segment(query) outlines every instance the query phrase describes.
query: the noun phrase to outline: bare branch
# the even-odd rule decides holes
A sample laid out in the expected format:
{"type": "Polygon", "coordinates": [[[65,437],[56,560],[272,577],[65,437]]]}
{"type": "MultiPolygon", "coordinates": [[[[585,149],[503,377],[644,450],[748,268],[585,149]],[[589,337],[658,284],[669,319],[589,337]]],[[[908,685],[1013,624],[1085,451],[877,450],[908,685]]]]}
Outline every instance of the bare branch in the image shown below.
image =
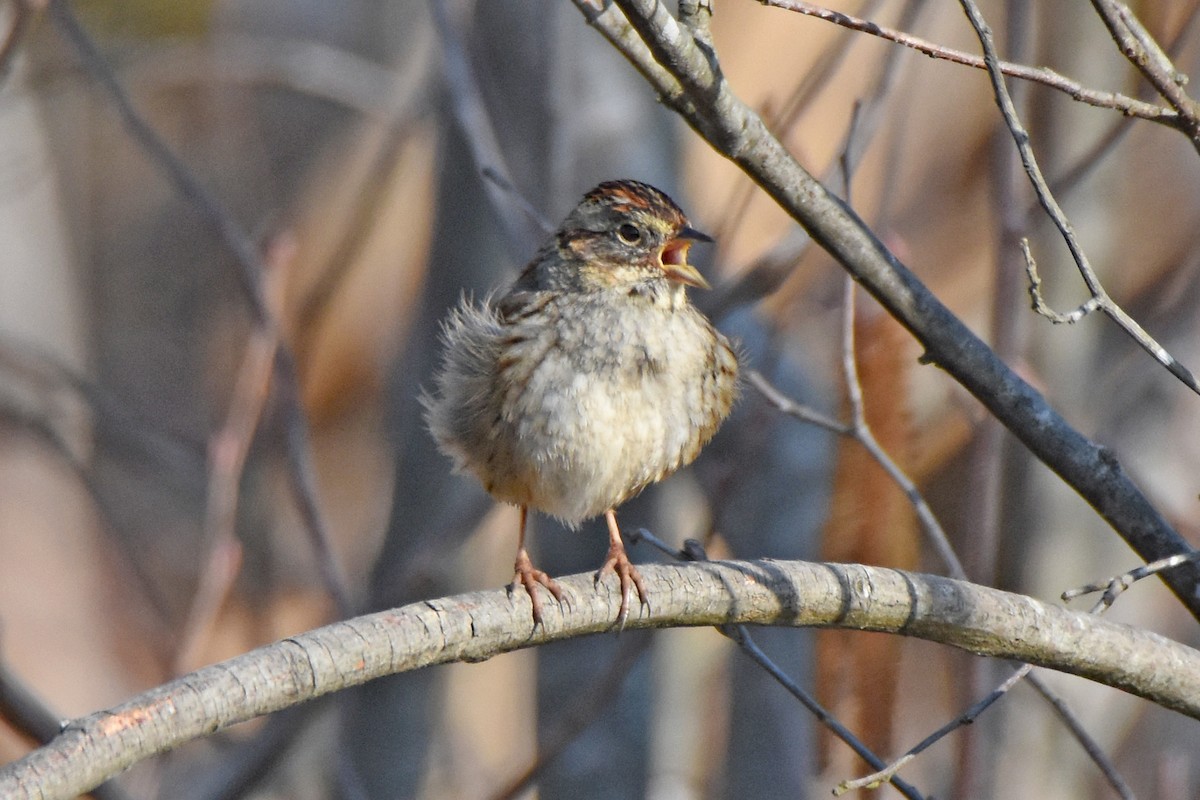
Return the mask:
{"type": "Polygon", "coordinates": [[[980,714],[1003,696],[1033,670],[1032,664],[1024,664],[1016,670],[1001,685],[950,722],[931,734],[884,769],[858,779],[844,781],[835,788],[834,793],[838,797],[847,792],[860,789],[873,789],[895,778],[896,774],[919,754],[951,732],[974,722],[980,714]]]}
{"type": "MultiPolygon", "coordinates": [[[[1195,393],[1200,394],[1200,387],[1192,373],[1172,356],[1108,295],[1077,239],[1073,227],[1047,185],[1032,149],[1029,137],[1020,120],[1000,69],[992,32],[973,0],[959,0],[982,45],[996,101],[1015,142],[1023,167],[1032,184],[1039,202],[1063,238],[1093,299],[1072,314],[1049,316],[1055,322],[1073,322],[1090,311],[1089,305],[1101,310],[1180,381],[1195,393]]],[[[1035,307],[1041,313],[1051,313],[1044,303],[1038,306],[1039,291],[1035,296],[1035,307]]],[[[1030,267],[1031,282],[1037,273],[1030,267]]],[[[1026,253],[1027,264],[1032,265],[1032,258],[1026,253]]],[[[1031,294],[1037,287],[1031,285],[1031,294]]]]}
{"type": "Polygon", "coordinates": [[[1036,689],[1051,705],[1060,719],[1068,728],[1074,737],[1084,748],[1089,757],[1103,773],[1106,780],[1122,800],[1134,800],[1135,796],[1126,782],[1116,769],[1111,759],[1101,750],[1099,745],[1083,727],[1077,715],[1072,712],[1061,697],[1054,692],[1033,673],[1028,678],[1028,683],[1036,689]]]}
{"type": "MultiPolygon", "coordinates": [[[[953,577],[965,579],[963,568],[940,524],[915,484],[894,461],[876,440],[862,413],[861,399],[850,423],[842,423],[805,405],[796,402],[782,393],[757,371],[753,370],[748,373],[748,380],[778,410],[801,421],[816,425],[835,434],[848,436],[861,444],[904,493],[916,512],[927,537],[953,577]]],[[[856,372],[851,373],[849,386],[861,393],[856,372]]],[[[856,391],[851,388],[851,396],[856,391]]]]}
{"type": "MultiPolygon", "coordinates": [[[[811,712],[818,720],[854,749],[859,755],[872,764],[882,764],[880,760],[813,697],[781,670],[755,643],[746,626],[728,626],[726,632],[738,645],[743,652],[768,673],[811,712]]],[[[904,796],[914,800],[919,800],[923,795],[894,772],[881,778],[878,784],[890,783],[904,796]]]]}
{"type": "MultiPolygon", "coordinates": [[[[999,61],[999,68],[1003,74],[1047,86],[1068,95],[1073,99],[1096,107],[1116,110],[1127,116],[1138,117],[1179,129],[1184,129],[1179,114],[1168,109],[1117,93],[1092,90],[1050,69],[999,61]]],[[[986,69],[985,60],[973,54],[946,47],[876,23],[799,0],[758,0],[764,4],[825,20],[847,28],[865,33],[911,48],[928,56],[979,69],[986,69]]]]}
{"type": "MultiPolygon", "coordinates": [[[[383,676],[453,661],[473,662],[552,641],[610,631],[621,601],[618,588],[604,584],[597,589],[589,572],[559,579],[570,603],[549,606],[542,625],[531,630],[528,597],[499,589],[422,602],[341,622],[292,637],[180,678],[115,707],[71,722],[52,743],[0,769],[0,796],[13,799],[75,797],[141,760],[238,723],[383,676]]],[[[641,566],[653,609],[627,621],[629,628],[745,624],[832,627],[899,633],[947,644],[981,655],[1019,660],[1082,676],[1126,691],[1200,720],[1200,652],[1161,636],[1021,596],[940,577],[858,565],[763,561],[641,566]]]]}
{"type": "Polygon", "coordinates": [[[1183,564],[1195,562],[1200,556],[1200,552],[1192,552],[1172,556],[1142,565],[1099,582],[1064,591],[1061,596],[1064,601],[1069,601],[1077,597],[1103,590],[1103,595],[1091,609],[1091,613],[1101,613],[1111,607],[1117,597],[1139,580],[1183,564]]]}
{"type": "Polygon", "coordinates": [[[812,424],[839,435],[854,435],[854,430],[852,425],[841,422],[806,405],[798,403],[785,395],[776,388],[757,370],[750,370],[747,374],[748,381],[773,405],[780,411],[801,421],[812,424]]]}
{"type": "MultiPolygon", "coordinates": [[[[16,731],[29,737],[40,744],[50,743],[61,731],[63,719],[49,710],[30,688],[6,667],[0,659],[0,717],[16,731]]],[[[114,783],[110,782],[95,787],[90,793],[98,800],[129,800],[127,793],[114,783]]]]}
{"type": "MultiPolygon", "coordinates": [[[[884,762],[834,715],[821,705],[814,696],[804,689],[759,648],[744,625],[725,625],[717,628],[721,633],[729,638],[753,661],[809,711],[818,722],[848,746],[868,764],[878,768],[884,768],[884,762]]],[[[694,539],[687,539],[682,550],[674,549],[645,529],[639,529],[630,534],[630,541],[643,540],[664,554],[679,561],[692,562],[705,562],[709,560],[702,544],[694,539]]],[[[922,796],[916,788],[893,776],[890,782],[903,794],[911,800],[919,800],[922,796]]]]}
{"type": "Polygon", "coordinates": [[[491,176],[484,184],[492,209],[501,223],[511,257],[522,262],[538,244],[544,233],[542,226],[534,222],[519,205],[513,203],[505,189],[514,186],[487,109],[473,74],[466,50],[451,19],[445,0],[435,0],[429,4],[435,26],[441,39],[445,77],[447,81],[453,114],[478,170],[491,176]]]}
{"type": "Polygon", "coordinates": [[[843,329],[842,337],[843,369],[852,415],[852,435],[901,489],[916,512],[926,537],[953,577],[965,580],[966,574],[943,529],[916,485],[890,456],[879,443],[866,420],[862,389],[855,356],[854,333],[854,298],[855,284],[848,274],[845,279],[843,329]]]}
{"type": "MultiPolygon", "coordinates": [[[[600,11],[590,0],[573,0],[587,18],[637,66],[666,103],[678,112],[719,152],[737,164],[797,221],[926,347],[925,363],[937,363],[974,395],[1038,457],[1086,499],[1146,561],[1191,549],[1123,470],[1113,454],[1080,434],[951,312],[877,238],[860,218],[799,165],[761,120],[711,68],[687,34],[655,0],[616,0],[644,32],[645,42],[631,36],[630,22],[611,4],[600,11]]],[[[1200,617],[1200,571],[1193,567],[1167,572],[1162,577],[1192,614],[1200,617]]]]}
{"type": "MultiPolygon", "coordinates": [[[[172,662],[172,674],[178,674],[196,663],[196,658],[213,633],[220,612],[241,570],[243,551],[236,532],[236,518],[245,464],[268,399],[275,358],[280,342],[270,331],[257,326],[250,331],[223,424],[210,438],[208,446],[208,474],[204,526],[205,559],[172,662]]],[[[273,287],[281,287],[280,275],[294,255],[295,243],[292,236],[285,236],[272,248],[272,267],[273,287]]],[[[280,292],[267,290],[268,300],[277,301],[280,292]]]]}
{"type": "MultiPolygon", "coordinates": [[[[264,329],[270,337],[278,338],[277,324],[268,306],[262,283],[264,264],[255,244],[225,207],[172,150],[137,110],[128,94],[73,13],[68,0],[49,0],[49,13],[62,35],[78,54],[87,70],[108,95],[130,135],[154,165],[163,171],[173,186],[213,228],[234,257],[239,282],[256,326],[264,329]]],[[[325,584],[342,614],[350,614],[350,596],[332,548],[317,496],[315,472],[309,451],[308,423],[300,404],[299,386],[295,360],[289,349],[280,345],[275,351],[274,368],[283,420],[290,481],[325,584]]]]}
{"type": "Polygon", "coordinates": [[[1029,284],[1029,291],[1034,311],[1038,314],[1048,319],[1055,324],[1075,324],[1100,306],[1100,301],[1094,295],[1072,311],[1064,314],[1056,311],[1045,301],[1041,288],[1042,282],[1027,239],[1022,238],[1019,245],[1024,257],[1029,284]]]}
{"type": "Polygon", "coordinates": [[[1194,147],[1200,152],[1200,108],[1183,88],[1187,81],[1186,75],[1176,69],[1170,59],[1129,8],[1116,0],[1093,0],[1092,4],[1124,56],[1135,66],[1159,93],[1179,114],[1178,128],[1188,135],[1194,147]]]}

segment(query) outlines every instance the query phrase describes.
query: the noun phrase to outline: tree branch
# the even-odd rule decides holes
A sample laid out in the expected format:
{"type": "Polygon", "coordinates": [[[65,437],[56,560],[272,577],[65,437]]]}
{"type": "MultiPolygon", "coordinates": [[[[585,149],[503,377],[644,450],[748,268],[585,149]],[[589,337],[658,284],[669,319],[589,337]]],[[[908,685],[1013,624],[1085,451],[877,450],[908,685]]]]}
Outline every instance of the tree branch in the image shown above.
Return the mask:
{"type": "MultiPolygon", "coordinates": [[[[236,266],[236,276],[255,325],[272,338],[278,338],[278,325],[268,305],[262,281],[264,264],[255,244],[217,197],[173,151],[135,107],[128,93],[76,17],[67,0],[49,0],[49,15],[68,44],[76,51],[84,66],[105,92],[131,138],[144,152],[149,161],[161,171],[181,197],[187,199],[229,250],[236,266]]],[[[352,606],[350,593],[330,541],[328,530],[318,502],[315,470],[309,450],[308,420],[301,405],[297,366],[291,350],[281,345],[275,349],[273,366],[283,426],[289,478],[305,528],[317,557],[318,569],[341,614],[349,614],[352,606]]]]}
{"type": "MultiPolygon", "coordinates": [[[[805,170],[767,128],[760,116],[742,102],[683,30],[656,0],[618,0],[600,9],[588,0],[573,0],[588,20],[635,64],[667,104],[674,109],[720,153],[738,165],[920,341],[926,350],[923,361],[940,365],[1022,441],[1030,451],[1080,494],[1146,562],[1191,550],[1190,546],[1169,524],[1125,472],[1114,455],[1073,429],[1032,386],[1023,380],[945,306],[874,234],[858,215],[805,170]],[[632,27],[645,41],[635,42],[629,34],[632,27]]],[[[1164,573],[1162,577],[1192,614],[1200,619],[1200,570],[1188,565],[1164,573]]]]}
{"type": "Polygon", "coordinates": [[[1200,153],[1200,108],[1184,89],[1188,77],[1175,68],[1170,59],[1125,3],[1114,0],[1092,0],[1092,4],[1124,56],[1136,67],[1155,89],[1179,113],[1179,129],[1185,132],[1196,149],[1200,153]]]}
{"type": "Polygon", "coordinates": [[[1021,162],[1034,190],[1039,203],[1060,233],[1091,295],[1091,299],[1070,314],[1061,315],[1049,308],[1041,297],[1039,279],[1027,244],[1022,246],[1031,283],[1030,292],[1033,297],[1035,311],[1057,323],[1073,323],[1095,308],[1102,310],[1145,350],[1195,393],[1200,394],[1200,386],[1190,371],[1172,356],[1109,296],[1076,237],[1073,226],[1053,195],[1043,176],[1032,148],[1029,135],[1020,120],[1002,74],[992,32],[974,0],[960,0],[965,12],[980,41],[997,105],[1014,140],[1021,162]]]}
{"type": "MultiPolygon", "coordinates": [[[[84,793],[141,760],[241,722],[381,677],[452,661],[478,662],[507,652],[569,638],[610,631],[620,603],[620,591],[609,581],[596,588],[589,572],[560,579],[568,602],[548,607],[543,625],[530,631],[528,596],[500,589],[465,594],[358,617],[294,636],[179,678],[116,707],[73,721],[48,745],[0,769],[0,795],[10,800],[68,798],[84,793]]],[[[627,628],[744,624],[830,627],[899,633],[946,644],[981,655],[1018,660],[1086,677],[1200,719],[1200,652],[1155,634],[1025,597],[946,578],[873,567],[781,561],[641,565],[650,593],[649,610],[628,621],[627,628]]]]}
{"type": "MultiPolygon", "coordinates": [[[[1000,60],[997,65],[1003,74],[1054,89],[1078,101],[1096,107],[1116,110],[1129,117],[1137,117],[1187,132],[1187,126],[1180,113],[1158,105],[1117,93],[1091,89],[1046,67],[1035,67],[1000,60]]],[[[875,36],[912,49],[927,56],[978,69],[986,69],[985,61],[982,57],[922,39],[900,30],[889,28],[868,20],[818,6],[803,0],[759,0],[760,3],[827,21],[851,30],[875,36]]]]}

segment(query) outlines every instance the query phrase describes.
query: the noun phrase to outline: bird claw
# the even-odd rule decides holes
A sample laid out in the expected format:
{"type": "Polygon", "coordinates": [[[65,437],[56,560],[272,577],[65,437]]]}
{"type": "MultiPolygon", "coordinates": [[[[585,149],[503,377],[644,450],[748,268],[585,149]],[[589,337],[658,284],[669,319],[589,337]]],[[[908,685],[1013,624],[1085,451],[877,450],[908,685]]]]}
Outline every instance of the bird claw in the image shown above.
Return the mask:
{"type": "Polygon", "coordinates": [[[605,562],[595,575],[594,581],[597,585],[604,575],[611,572],[616,574],[619,580],[621,595],[621,604],[615,625],[618,631],[623,630],[628,616],[632,590],[636,588],[640,603],[648,609],[650,605],[646,590],[639,572],[629,559],[623,546],[618,542],[610,545],[605,562]]]}
{"type": "Polygon", "coordinates": [[[532,608],[532,615],[535,627],[543,622],[542,605],[536,589],[539,584],[545,588],[555,599],[561,605],[564,601],[564,594],[558,583],[545,572],[534,567],[526,551],[522,549],[518,553],[515,564],[515,573],[513,582],[509,587],[509,593],[516,591],[519,586],[524,588],[530,599],[532,608]]]}

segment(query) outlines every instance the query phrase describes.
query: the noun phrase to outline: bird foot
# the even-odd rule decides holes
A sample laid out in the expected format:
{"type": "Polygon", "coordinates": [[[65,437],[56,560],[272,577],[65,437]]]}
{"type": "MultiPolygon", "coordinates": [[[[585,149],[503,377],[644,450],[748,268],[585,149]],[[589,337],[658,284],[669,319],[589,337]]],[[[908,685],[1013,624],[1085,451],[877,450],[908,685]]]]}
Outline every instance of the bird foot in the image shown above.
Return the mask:
{"type": "Polygon", "coordinates": [[[616,624],[617,630],[623,630],[628,616],[632,590],[636,588],[640,603],[649,609],[647,593],[641,577],[633,563],[629,560],[623,545],[618,539],[610,544],[606,560],[596,574],[594,580],[597,585],[604,575],[611,572],[618,576],[621,592],[621,602],[616,624]]]}
{"type": "Polygon", "coordinates": [[[515,563],[515,577],[509,588],[510,593],[522,586],[530,598],[532,609],[532,615],[535,626],[542,623],[542,604],[536,589],[537,585],[541,585],[561,604],[565,598],[561,588],[555,580],[545,572],[534,567],[526,550],[522,547],[518,552],[515,563]]]}

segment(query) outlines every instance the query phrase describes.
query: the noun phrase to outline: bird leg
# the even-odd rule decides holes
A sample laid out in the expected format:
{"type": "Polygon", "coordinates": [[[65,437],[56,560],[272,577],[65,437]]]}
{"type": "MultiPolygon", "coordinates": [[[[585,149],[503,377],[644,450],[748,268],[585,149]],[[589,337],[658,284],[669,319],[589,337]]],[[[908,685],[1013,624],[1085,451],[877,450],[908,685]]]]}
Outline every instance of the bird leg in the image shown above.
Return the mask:
{"type": "Polygon", "coordinates": [[[525,535],[527,519],[527,508],[521,505],[518,547],[515,563],[515,574],[513,582],[509,588],[510,593],[521,585],[530,598],[533,618],[535,626],[542,622],[542,608],[540,599],[536,591],[536,586],[540,583],[560,604],[563,600],[563,593],[556,581],[545,572],[537,569],[533,566],[525,545],[525,535]]]}
{"type": "Polygon", "coordinates": [[[614,510],[610,509],[604,513],[608,526],[610,543],[606,560],[595,576],[596,583],[608,572],[614,572],[619,578],[621,593],[621,602],[618,617],[616,622],[618,629],[623,629],[628,615],[632,589],[636,588],[641,604],[649,607],[647,593],[639,573],[628,558],[616,520],[614,510]]]}

